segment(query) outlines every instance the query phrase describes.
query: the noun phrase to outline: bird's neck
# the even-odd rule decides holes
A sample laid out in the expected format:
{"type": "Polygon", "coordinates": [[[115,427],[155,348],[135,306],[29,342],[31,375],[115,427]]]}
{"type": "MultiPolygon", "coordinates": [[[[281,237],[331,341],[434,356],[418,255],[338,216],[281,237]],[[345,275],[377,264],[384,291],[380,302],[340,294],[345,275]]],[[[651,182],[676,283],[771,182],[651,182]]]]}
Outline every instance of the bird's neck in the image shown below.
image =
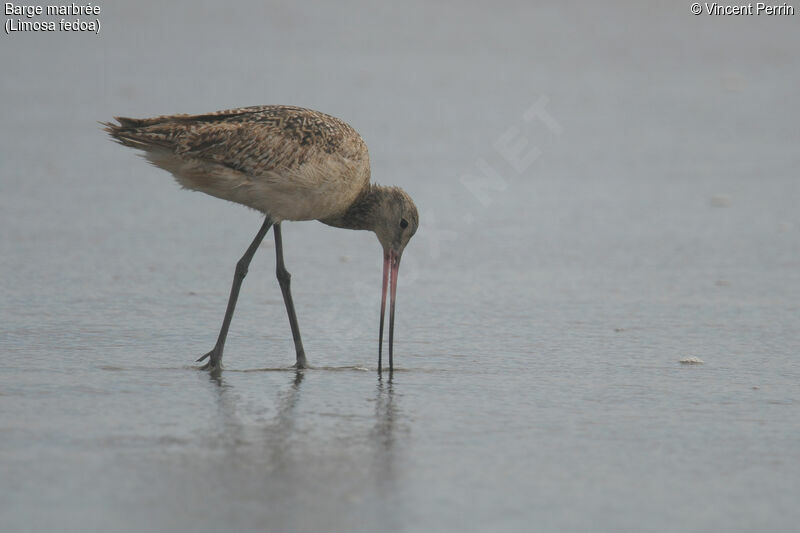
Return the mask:
{"type": "Polygon", "coordinates": [[[346,211],[339,215],[319,220],[328,225],[341,228],[360,230],[374,230],[377,207],[386,187],[370,183],[366,185],[346,211]]]}

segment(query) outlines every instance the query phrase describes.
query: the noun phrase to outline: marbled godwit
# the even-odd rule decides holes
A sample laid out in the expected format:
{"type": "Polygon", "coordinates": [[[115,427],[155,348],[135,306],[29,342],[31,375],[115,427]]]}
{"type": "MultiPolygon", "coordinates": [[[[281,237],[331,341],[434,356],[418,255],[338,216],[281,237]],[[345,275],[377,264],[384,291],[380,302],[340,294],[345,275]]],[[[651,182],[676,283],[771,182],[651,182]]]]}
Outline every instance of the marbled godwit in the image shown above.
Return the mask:
{"type": "Polygon", "coordinates": [[[387,284],[391,285],[389,332],[389,368],[393,370],[393,342],[395,299],[400,260],[404,249],[418,227],[418,212],[411,198],[402,189],[371,184],[368,150],[360,135],[346,123],[323,113],[291,106],[254,106],[199,115],[173,115],[142,119],[115,117],[119,124],[103,123],[105,130],[121,144],[142,150],[151,163],[170,172],[183,187],[242,204],[262,212],[266,217],[256,236],[237,264],[224,319],[215,347],[196,361],[210,360],[202,369],[220,368],[224,345],[240,289],[251,259],[270,227],[274,227],[276,254],[276,272],[288,315],[296,351],[296,367],[305,368],[307,364],[290,290],[290,275],[284,266],[280,223],[285,220],[318,220],[328,225],[342,228],[373,231],[382,245],[384,254],[379,342],[378,368],[380,373],[387,284]]]}

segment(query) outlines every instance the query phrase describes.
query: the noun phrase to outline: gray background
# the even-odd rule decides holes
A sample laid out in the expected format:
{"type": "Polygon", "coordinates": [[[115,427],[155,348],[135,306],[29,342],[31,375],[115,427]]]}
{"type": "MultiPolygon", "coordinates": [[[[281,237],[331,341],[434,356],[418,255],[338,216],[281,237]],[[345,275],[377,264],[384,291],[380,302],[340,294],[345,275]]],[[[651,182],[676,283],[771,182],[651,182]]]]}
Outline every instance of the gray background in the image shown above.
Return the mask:
{"type": "Polygon", "coordinates": [[[4,531],[488,531],[790,531],[800,519],[799,325],[800,271],[798,156],[799,17],[716,17],[690,15],[688,2],[535,3],[327,2],[175,2],[102,2],[101,35],[24,33],[0,36],[0,354],[0,528],[4,531]],[[219,380],[196,370],[192,361],[213,346],[235,263],[259,227],[258,213],[200,194],[181,191],[169,175],[108,140],[96,122],[120,116],[194,113],[265,103],[296,104],[325,111],[351,123],[369,143],[374,181],[405,187],[419,206],[422,226],[405,253],[400,275],[394,379],[375,378],[381,256],[375,236],[308,223],[285,223],[284,246],[311,370],[295,374],[291,338],[274,272],[274,253],[269,235],[245,281],[219,380]],[[497,145],[520,143],[527,160],[517,163],[498,152],[497,145]],[[685,357],[699,357],[704,365],[680,365],[685,357]],[[524,117],[538,103],[547,113],[524,117]]]}

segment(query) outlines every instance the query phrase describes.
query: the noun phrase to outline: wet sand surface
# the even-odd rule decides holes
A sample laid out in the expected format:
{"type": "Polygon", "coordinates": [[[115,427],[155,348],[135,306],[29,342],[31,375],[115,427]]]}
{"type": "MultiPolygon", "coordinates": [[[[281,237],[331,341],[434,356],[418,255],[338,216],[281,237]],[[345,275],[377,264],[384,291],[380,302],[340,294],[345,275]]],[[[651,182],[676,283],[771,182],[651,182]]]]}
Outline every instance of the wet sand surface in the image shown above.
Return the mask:
{"type": "Polygon", "coordinates": [[[226,7],[208,2],[101,3],[101,34],[3,34],[0,145],[0,525],[2,531],[789,531],[800,521],[800,364],[800,189],[798,175],[800,40],[796,17],[694,17],[683,4],[610,2],[588,7],[406,3],[389,8],[365,2],[268,7],[255,2],[226,7]],[[295,373],[291,336],[275,274],[272,235],[267,236],[244,283],[218,378],[197,370],[192,361],[214,345],[235,263],[259,228],[259,213],[197,193],[181,191],[170,176],[110,141],[95,122],[116,115],[191,113],[265,103],[297,104],[339,116],[357,128],[370,146],[373,180],[406,188],[419,206],[421,227],[404,254],[398,293],[394,375],[376,375],[381,253],[375,236],[309,222],[284,224],[284,248],[306,352],[313,368],[295,373]]]}

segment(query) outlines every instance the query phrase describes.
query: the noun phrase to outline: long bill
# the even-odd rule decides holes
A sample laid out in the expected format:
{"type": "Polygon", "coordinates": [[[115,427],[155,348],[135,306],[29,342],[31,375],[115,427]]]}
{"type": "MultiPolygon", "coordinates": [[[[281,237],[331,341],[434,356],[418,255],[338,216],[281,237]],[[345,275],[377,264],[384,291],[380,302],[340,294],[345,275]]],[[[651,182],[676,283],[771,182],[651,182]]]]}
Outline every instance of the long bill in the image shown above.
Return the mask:
{"type": "Polygon", "coordinates": [[[385,251],[384,256],[382,282],[382,290],[380,314],[379,341],[379,348],[378,371],[380,374],[382,371],[382,348],[384,325],[385,307],[388,279],[389,281],[390,263],[391,259],[389,253],[385,251]]]}
{"type": "Polygon", "coordinates": [[[379,345],[379,352],[378,371],[382,372],[382,347],[387,287],[390,283],[391,288],[390,295],[389,339],[389,370],[393,372],[393,339],[396,291],[401,253],[390,249],[384,256],[380,318],[379,345]]]}

